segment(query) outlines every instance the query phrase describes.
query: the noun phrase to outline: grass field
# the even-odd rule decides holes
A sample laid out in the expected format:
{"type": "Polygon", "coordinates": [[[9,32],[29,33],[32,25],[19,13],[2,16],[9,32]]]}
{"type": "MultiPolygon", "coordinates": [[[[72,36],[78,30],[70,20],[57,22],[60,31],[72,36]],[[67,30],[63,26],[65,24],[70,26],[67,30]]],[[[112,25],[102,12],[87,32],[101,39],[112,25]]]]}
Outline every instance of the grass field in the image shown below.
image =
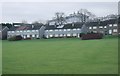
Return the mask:
{"type": "Polygon", "coordinates": [[[118,39],[115,37],[109,37],[99,40],[82,40],[75,38],[71,38],[65,39],[67,38],[55,39],[46,39],[32,40],[14,41],[3,41],[3,74],[108,74],[106,73],[113,74],[118,73],[118,39]]]}

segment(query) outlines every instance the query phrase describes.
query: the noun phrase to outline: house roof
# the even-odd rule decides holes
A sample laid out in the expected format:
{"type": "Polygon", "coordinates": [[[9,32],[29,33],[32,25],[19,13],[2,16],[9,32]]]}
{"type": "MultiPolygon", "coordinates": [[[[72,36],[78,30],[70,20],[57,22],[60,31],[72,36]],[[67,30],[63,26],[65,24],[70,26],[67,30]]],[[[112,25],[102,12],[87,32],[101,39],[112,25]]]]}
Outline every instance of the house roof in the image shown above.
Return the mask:
{"type": "Polygon", "coordinates": [[[41,28],[43,26],[41,25],[37,26],[31,25],[23,25],[25,26],[21,26],[15,27],[15,26],[10,28],[9,31],[22,30],[37,30],[41,28]]]}
{"type": "Polygon", "coordinates": [[[59,25],[54,26],[56,25],[48,25],[46,26],[46,30],[54,29],[68,29],[81,28],[83,24],[84,23],[77,23],[73,24],[66,24],[61,28],[57,28],[58,26],[59,25]]]}
{"type": "Polygon", "coordinates": [[[2,24],[0,24],[0,30],[2,30],[8,26],[2,26],[2,24]]]}

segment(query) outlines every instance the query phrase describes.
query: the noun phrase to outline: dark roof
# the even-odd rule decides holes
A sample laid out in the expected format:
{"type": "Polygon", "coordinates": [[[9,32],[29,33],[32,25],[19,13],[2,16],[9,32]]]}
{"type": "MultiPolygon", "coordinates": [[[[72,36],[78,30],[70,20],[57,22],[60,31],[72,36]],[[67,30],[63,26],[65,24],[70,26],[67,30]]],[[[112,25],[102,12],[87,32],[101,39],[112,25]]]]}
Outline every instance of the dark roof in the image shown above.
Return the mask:
{"type": "Polygon", "coordinates": [[[36,30],[41,28],[42,26],[43,25],[39,26],[29,25],[23,25],[25,26],[21,26],[15,27],[15,26],[10,28],[9,31],[22,30],[36,30]]]}
{"type": "Polygon", "coordinates": [[[54,26],[56,25],[48,25],[46,26],[46,30],[55,29],[68,29],[81,28],[83,24],[84,23],[76,23],[74,24],[66,24],[61,28],[57,28],[58,25],[54,26]]]}

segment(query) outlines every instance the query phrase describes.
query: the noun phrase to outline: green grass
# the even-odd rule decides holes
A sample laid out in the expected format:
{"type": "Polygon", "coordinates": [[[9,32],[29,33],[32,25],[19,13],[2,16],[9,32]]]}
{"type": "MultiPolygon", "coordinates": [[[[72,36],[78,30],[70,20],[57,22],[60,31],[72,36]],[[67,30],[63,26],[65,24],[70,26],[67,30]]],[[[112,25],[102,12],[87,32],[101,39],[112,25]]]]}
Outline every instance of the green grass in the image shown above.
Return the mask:
{"type": "Polygon", "coordinates": [[[105,74],[109,73],[110,74],[114,74],[118,73],[118,43],[117,45],[118,39],[115,37],[109,37],[111,38],[106,37],[106,38],[99,40],[82,40],[75,38],[71,38],[65,39],[67,38],[55,39],[46,39],[32,40],[14,41],[3,41],[3,74],[105,74]]]}

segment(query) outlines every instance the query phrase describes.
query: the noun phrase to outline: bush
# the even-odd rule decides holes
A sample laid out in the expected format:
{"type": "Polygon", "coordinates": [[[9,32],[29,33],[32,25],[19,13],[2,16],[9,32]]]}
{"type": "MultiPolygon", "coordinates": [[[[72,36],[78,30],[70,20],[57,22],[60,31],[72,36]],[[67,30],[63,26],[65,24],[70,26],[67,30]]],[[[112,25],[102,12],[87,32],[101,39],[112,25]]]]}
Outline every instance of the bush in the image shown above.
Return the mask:
{"type": "Polygon", "coordinates": [[[22,40],[23,39],[21,35],[16,35],[18,36],[13,36],[8,39],[10,41],[15,41],[22,40]]]}
{"type": "Polygon", "coordinates": [[[83,40],[96,39],[102,39],[103,38],[103,34],[99,33],[88,33],[90,34],[86,34],[82,35],[81,39],[83,40]]]}

